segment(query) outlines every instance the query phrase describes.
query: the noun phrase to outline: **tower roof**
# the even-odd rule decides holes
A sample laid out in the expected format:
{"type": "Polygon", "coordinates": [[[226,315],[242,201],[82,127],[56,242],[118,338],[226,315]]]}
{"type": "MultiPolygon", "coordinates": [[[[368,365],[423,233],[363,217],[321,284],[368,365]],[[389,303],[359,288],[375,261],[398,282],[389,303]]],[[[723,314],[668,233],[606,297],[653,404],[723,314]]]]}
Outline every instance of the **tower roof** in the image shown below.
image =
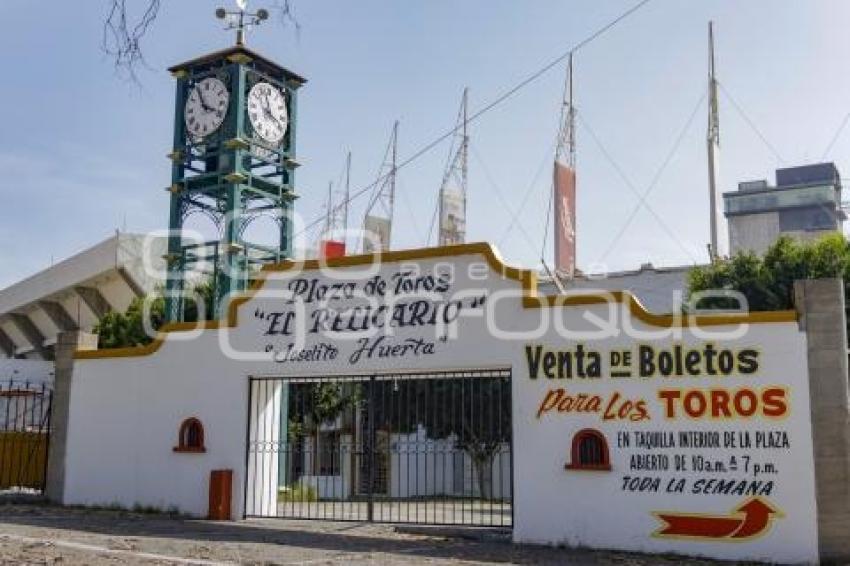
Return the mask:
{"type": "Polygon", "coordinates": [[[182,63],[173,66],[168,69],[171,73],[209,63],[236,55],[249,58],[263,66],[268,67],[273,71],[283,75],[287,80],[295,82],[300,86],[306,83],[306,79],[278,64],[258,53],[243,46],[236,45],[228,48],[212,52],[182,63]]]}

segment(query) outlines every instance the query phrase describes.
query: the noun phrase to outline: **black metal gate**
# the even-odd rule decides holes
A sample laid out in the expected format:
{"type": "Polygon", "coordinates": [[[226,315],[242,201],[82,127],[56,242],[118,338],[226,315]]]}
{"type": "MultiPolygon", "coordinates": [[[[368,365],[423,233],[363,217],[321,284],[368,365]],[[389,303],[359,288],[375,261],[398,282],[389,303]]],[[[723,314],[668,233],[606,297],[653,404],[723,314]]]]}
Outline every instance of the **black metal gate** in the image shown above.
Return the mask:
{"type": "Polygon", "coordinates": [[[511,370],[477,370],[469,371],[391,374],[321,378],[261,378],[251,379],[245,516],[509,527],[512,523],[511,370]]]}
{"type": "Polygon", "coordinates": [[[8,381],[0,383],[0,493],[41,493],[44,489],[46,475],[52,396],[52,390],[44,383],[34,384],[27,382],[8,381]]]}

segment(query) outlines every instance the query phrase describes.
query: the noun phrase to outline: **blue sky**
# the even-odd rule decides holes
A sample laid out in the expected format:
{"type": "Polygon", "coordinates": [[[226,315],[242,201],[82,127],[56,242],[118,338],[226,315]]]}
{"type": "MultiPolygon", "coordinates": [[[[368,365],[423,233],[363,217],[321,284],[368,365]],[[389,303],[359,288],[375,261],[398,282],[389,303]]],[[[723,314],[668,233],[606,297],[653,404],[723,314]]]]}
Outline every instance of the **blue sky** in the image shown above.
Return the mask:
{"type": "MultiPolygon", "coordinates": [[[[708,235],[704,100],[646,203],[623,232],[622,228],[657,173],[706,89],[706,31],[708,19],[715,19],[719,78],[727,91],[773,148],[768,147],[725,95],[721,93],[721,189],[731,191],[739,180],[772,177],[775,167],[818,161],[850,108],[850,77],[844,72],[850,55],[850,34],[845,33],[850,3],[821,1],[655,0],[575,55],[576,98],[581,120],[578,132],[578,267],[591,270],[634,268],[647,261],[663,266],[705,261],[708,235]]],[[[94,243],[122,227],[135,232],[164,228],[167,222],[169,170],[174,85],[165,67],[233,43],[213,16],[214,7],[231,2],[164,0],[160,17],[143,42],[148,67],[139,72],[141,87],[130,85],[117,74],[99,46],[106,1],[63,2],[31,0],[17,7],[14,24],[0,33],[0,61],[6,73],[0,90],[0,171],[0,242],[0,288],[94,243]]],[[[374,180],[393,120],[401,120],[399,156],[403,159],[453,125],[462,89],[468,85],[473,112],[632,5],[634,1],[556,0],[293,0],[302,31],[270,23],[250,35],[248,45],[310,79],[301,92],[299,123],[299,212],[309,221],[322,213],[328,180],[338,179],[346,151],[353,151],[353,188],[374,180]]],[[[510,262],[538,267],[563,75],[558,67],[471,125],[468,239],[494,241],[510,262]]],[[[424,244],[448,148],[446,143],[399,172],[394,247],[415,247],[424,244]]],[[[850,126],[825,157],[850,177],[850,126]]],[[[354,201],[351,218],[360,219],[365,202],[354,201]]]]}

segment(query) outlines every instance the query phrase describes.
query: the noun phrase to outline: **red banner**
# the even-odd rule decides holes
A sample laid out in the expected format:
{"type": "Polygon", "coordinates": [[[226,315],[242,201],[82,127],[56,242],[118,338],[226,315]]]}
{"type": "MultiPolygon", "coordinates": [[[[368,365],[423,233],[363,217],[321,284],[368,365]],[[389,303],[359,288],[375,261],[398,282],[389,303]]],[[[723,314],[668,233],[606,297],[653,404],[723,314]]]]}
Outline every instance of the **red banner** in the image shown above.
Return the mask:
{"type": "Polygon", "coordinates": [[[556,160],[554,168],[555,257],[555,269],[570,276],[574,275],[576,264],[576,236],[575,227],[576,215],[575,211],[576,177],[574,169],[556,160]]]}

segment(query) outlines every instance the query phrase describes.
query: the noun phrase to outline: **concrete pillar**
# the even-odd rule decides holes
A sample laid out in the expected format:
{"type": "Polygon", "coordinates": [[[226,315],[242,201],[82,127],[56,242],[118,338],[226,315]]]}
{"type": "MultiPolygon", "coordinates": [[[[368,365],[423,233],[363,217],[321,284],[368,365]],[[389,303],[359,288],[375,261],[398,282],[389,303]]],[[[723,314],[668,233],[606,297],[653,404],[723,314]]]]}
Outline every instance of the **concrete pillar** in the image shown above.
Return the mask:
{"type": "Polygon", "coordinates": [[[841,279],[802,280],[795,283],[795,303],[800,316],[800,324],[806,332],[814,450],[819,544],[821,561],[832,561],[850,557],[850,462],[850,383],[848,379],[848,348],[845,309],[844,283],[841,279]]]}
{"type": "Polygon", "coordinates": [[[74,353],[78,350],[97,350],[97,335],[79,331],[58,333],[55,349],[54,389],[52,403],[51,425],[45,493],[49,500],[56,503],[62,503],[64,494],[66,443],[69,418],[69,408],[74,360],[74,353]]]}

